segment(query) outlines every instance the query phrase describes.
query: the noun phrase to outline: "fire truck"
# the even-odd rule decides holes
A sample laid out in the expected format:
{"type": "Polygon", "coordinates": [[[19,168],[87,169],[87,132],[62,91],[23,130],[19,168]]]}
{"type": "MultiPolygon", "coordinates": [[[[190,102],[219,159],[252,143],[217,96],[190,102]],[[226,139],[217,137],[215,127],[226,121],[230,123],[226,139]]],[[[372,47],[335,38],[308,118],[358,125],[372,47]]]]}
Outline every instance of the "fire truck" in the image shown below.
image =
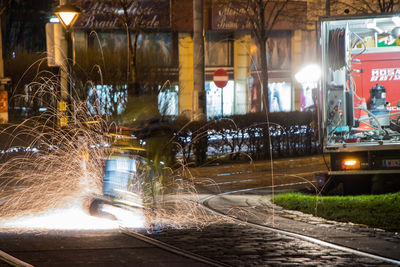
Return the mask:
{"type": "Polygon", "coordinates": [[[330,156],[330,170],[323,180],[325,185],[328,180],[333,184],[340,184],[352,191],[359,189],[366,194],[368,189],[377,192],[384,186],[389,186],[393,190],[398,190],[400,167],[400,14],[380,14],[379,15],[330,17],[321,19],[321,34],[322,72],[320,98],[321,102],[321,123],[324,153],[330,156]]]}

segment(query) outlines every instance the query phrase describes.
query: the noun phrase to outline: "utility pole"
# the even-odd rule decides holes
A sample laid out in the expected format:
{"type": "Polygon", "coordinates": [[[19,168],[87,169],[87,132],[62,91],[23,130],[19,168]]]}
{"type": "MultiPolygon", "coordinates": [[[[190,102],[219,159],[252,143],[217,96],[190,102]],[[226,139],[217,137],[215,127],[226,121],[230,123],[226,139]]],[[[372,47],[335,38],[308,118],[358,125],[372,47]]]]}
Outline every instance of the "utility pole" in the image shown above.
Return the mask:
{"type": "Polygon", "coordinates": [[[73,117],[74,123],[76,123],[75,112],[75,106],[73,94],[73,90],[71,82],[71,78],[73,61],[73,50],[72,35],[71,31],[73,26],[77,19],[80,13],[80,9],[75,6],[67,3],[69,1],[60,0],[60,5],[55,9],[55,13],[64,28],[64,39],[66,39],[67,51],[66,59],[61,65],[61,100],[59,104],[60,120],[60,127],[67,125],[68,121],[68,116],[63,116],[66,114],[73,117]],[[68,102],[69,111],[66,107],[68,102]]]}
{"type": "Polygon", "coordinates": [[[193,0],[193,73],[194,85],[192,97],[192,119],[197,120],[202,120],[206,118],[206,96],[205,92],[204,61],[204,34],[203,15],[204,11],[203,4],[203,0],[193,0]]]}
{"type": "MultiPolygon", "coordinates": [[[[66,126],[68,123],[67,108],[69,100],[70,95],[69,94],[69,85],[70,87],[69,81],[70,77],[69,76],[69,62],[68,64],[69,48],[68,37],[69,33],[65,31],[61,31],[60,38],[61,38],[60,42],[62,54],[61,53],[62,58],[62,62],[60,68],[60,86],[61,100],[58,105],[58,109],[61,113],[60,122],[59,121],[60,126],[66,126]]],[[[66,0],[60,0],[60,6],[68,4],[66,0]]]]}

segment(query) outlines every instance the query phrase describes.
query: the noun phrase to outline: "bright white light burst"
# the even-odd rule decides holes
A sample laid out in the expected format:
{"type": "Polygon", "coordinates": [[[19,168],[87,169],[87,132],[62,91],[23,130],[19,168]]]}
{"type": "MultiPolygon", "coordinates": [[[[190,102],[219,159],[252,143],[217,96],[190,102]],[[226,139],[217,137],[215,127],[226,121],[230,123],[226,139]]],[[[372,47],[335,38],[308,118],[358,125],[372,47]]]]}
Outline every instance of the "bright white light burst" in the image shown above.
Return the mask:
{"type": "Polygon", "coordinates": [[[34,215],[13,218],[6,221],[0,222],[0,228],[31,230],[102,230],[117,229],[119,224],[115,221],[91,216],[81,209],[76,207],[72,207],[64,209],[57,209],[51,210],[34,215]]]}

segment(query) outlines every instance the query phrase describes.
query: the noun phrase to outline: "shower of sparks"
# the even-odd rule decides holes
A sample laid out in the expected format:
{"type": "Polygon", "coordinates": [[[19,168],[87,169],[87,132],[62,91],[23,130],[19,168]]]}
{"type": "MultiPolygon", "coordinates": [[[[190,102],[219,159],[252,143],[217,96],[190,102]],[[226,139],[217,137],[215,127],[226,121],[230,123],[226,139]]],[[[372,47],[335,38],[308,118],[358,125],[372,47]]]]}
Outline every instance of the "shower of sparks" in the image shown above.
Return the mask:
{"type": "MultiPolygon", "coordinates": [[[[69,119],[69,124],[63,128],[59,128],[60,112],[56,107],[60,102],[60,92],[56,93],[56,88],[60,88],[60,78],[47,72],[41,73],[38,68],[34,75],[35,79],[29,86],[30,94],[18,96],[12,95],[15,100],[32,109],[38,103],[48,108],[43,115],[29,118],[21,123],[13,125],[0,125],[0,229],[8,227],[22,228],[59,229],[107,229],[116,227],[115,221],[89,216],[89,207],[92,199],[102,194],[102,180],[104,176],[105,161],[113,152],[113,135],[118,127],[104,112],[101,99],[96,99],[97,93],[93,94],[90,109],[86,101],[81,101],[78,96],[89,89],[96,91],[95,83],[91,81],[73,81],[71,76],[70,84],[81,84],[82,88],[70,93],[68,102],[73,103],[73,110],[65,111],[63,115],[69,119]]],[[[214,187],[208,193],[219,190],[219,185],[207,178],[199,179],[192,176],[183,159],[177,159],[183,168],[169,169],[165,176],[137,177],[138,183],[134,185],[138,192],[132,192],[143,199],[143,208],[134,210],[119,209],[113,206],[104,206],[102,211],[109,213],[129,227],[149,227],[159,228],[164,226],[181,228],[187,225],[200,227],[217,222],[222,218],[209,213],[199,205],[200,197],[196,189],[201,185],[206,188],[214,187]]],[[[103,82],[103,77],[101,64],[92,67],[103,82]]],[[[177,155],[184,155],[188,149],[176,144],[177,155]]],[[[45,62],[41,60],[35,63],[39,65],[45,62]]],[[[97,39],[101,48],[100,40],[95,32],[97,39]]],[[[102,48],[101,56],[105,62],[102,48]]],[[[206,126],[203,133],[207,134],[206,126]]],[[[183,126],[182,130],[191,123],[183,126]]],[[[109,96],[111,100],[116,96],[109,96]]],[[[250,179],[241,182],[250,182],[250,179]]]]}
{"type": "Polygon", "coordinates": [[[53,229],[91,229],[115,227],[115,222],[90,216],[88,211],[91,200],[95,195],[101,195],[101,189],[105,160],[112,151],[110,145],[114,140],[105,134],[116,130],[115,124],[104,115],[90,113],[84,101],[72,100],[74,107],[73,111],[63,115],[68,116],[70,123],[61,129],[58,124],[60,114],[56,107],[60,100],[58,95],[54,92],[54,88],[58,87],[59,78],[54,76],[49,78],[41,77],[39,83],[33,81],[30,87],[34,93],[31,100],[36,97],[42,102],[48,99],[49,103],[42,103],[49,108],[43,115],[31,117],[17,124],[6,124],[0,125],[0,227],[38,228],[53,229]]]}
{"type": "MultiPolygon", "coordinates": [[[[46,93],[53,102],[47,103],[48,109],[45,115],[30,118],[18,124],[3,125],[0,129],[0,230],[10,228],[27,229],[112,229],[116,227],[117,222],[103,218],[89,216],[89,206],[94,197],[102,195],[102,180],[104,176],[105,161],[113,152],[112,144],[116,139],[108,133],[116,132],[116,124],[103,114],[94,114],[90,113],[85,102],[75,99],[74,112],[69,114],[70,124],[63,128],[58,127],[59,111],[50,108],[56,106],[54,99],[58,98],[52,89],[58,85],[52,80],[58,80],[53,77],[40,84],[35,84],[38,91],[33,95],[42,98],[46,93]]],[[[200,208],[197,202],[193,179],[177,170],[162,178],[171,182],[162,181],[157,177],[150,177],[150,181],[143,179],[137,189],[146,191],[146,197],[143,192],[133,192],[144,197],[146,204],[143,209],[129,210],[116,208],[112,206],[104,207],[104,211],[113,214],[123,225],[131,228],[166,224],[179,227],[188,223],[202,225],[209,221],[205,211],[200,208]],[[168,197],[164,192],[170,192],[168,197]]]]}

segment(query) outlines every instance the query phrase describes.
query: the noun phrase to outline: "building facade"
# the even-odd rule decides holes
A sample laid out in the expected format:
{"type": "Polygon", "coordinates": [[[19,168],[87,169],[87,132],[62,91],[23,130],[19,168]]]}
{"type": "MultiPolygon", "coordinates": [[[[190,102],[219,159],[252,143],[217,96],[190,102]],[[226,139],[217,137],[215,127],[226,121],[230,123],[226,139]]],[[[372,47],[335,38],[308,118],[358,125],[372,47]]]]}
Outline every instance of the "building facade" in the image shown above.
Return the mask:
{"type": "MultiPolygon", "coordinates": [[[[129,19],[133,29],[140,27],[140,34],[136,35],[131,31],[132,40],[137,38],[138,61],[146,51],[152,51],[157,59],[163,59],[163,66],[170,75],[164,78],[172,85],[168,91],[159,93],[159,106],[168,106],[165,110],[168,115],[188,115],[192,112],[193,100],[193,58],[197,56],[193,51],[193,0],[158,1],[156,6],[151,6],[154,1],[144,1],[143,7],[132,4],[127,7],[128,13],[123,13],[123,7],[113,6],[104,1],[88,1],[79,1],[83,12],[75,27],[75,49],[104,49],[108,47],[126,49],[127,37],[126,30],[120,26],[122,21],[129,19]]],[[[249,27],[243,26],[228,9],[205,1],[204,10],[204,37],[205,83],[207,114],[209,118],[256,112],[261,112],[263,103],[260,76],[260,54],[254,34],[249,27]],[[221,68],[227,71],[229,79],[225,88],[218,88],[213,81],[214,72],[221,68]]],[[[269,106],[271,112],[302,110],[313,104],[311,95],[295,81],[294,74],[305,64],[317,61],[316,24],[312,20],[309,10],[314,1],[293,1],[297,5],[292,7],[292,14],[281,17],[274,26],[267,41],[267,53],[269,84],[269,106]],[[293,19],[297,17],[303,20],[293,19]]]]}

